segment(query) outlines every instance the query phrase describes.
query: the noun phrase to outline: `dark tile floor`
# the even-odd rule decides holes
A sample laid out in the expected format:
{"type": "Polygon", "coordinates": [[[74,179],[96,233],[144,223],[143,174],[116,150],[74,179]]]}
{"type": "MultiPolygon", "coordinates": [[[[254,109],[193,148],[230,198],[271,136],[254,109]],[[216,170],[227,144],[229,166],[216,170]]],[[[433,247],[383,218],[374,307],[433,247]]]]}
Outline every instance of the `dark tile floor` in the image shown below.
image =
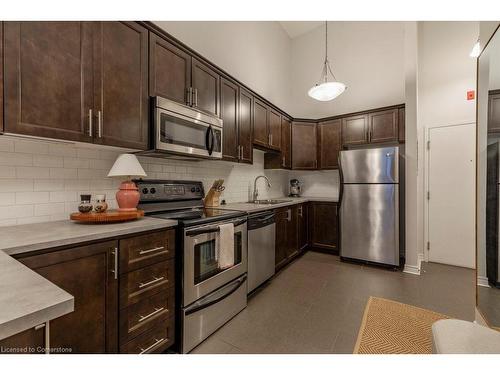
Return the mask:
{"type": "Polygon", "coordinates": [[[486,287],[478,286],[478,302],[479,308],[484,316],[487,320],[490,325],[496,327],[500,327],[500,289],[493,287],[486,287]]]}
{"type": "Polygon", "coordinates": [[[429,263],[424,263],[422,276],[341,262],[336,256],[313,252],[308,252],[281,272],[269,283],[249,299],[248,307],[191,352],[200,354],[233,353],[352,353],[367,300],[371,296],[378,296],[437,311],[461,319],[474,320],[474,270],[429,263]]]}

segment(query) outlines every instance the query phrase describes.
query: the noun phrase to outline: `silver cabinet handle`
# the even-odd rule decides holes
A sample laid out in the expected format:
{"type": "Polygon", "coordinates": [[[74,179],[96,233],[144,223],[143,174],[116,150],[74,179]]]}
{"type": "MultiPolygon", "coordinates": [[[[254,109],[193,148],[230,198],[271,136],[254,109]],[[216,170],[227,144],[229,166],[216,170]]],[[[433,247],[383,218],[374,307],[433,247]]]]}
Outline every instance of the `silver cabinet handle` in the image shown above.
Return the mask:
{"type": "Polygon", "coordinates": [[[160,308],[154,308],[154,311],[149,314],[145,315],[146,316],[139,315],[140,317],[140,319],[138,319],[138,322],[141,322],[157,314],[165,309],[166,308],[162,307],[160,308]]]}
{"type": "Polygon", "coordinates": [[[161,247],[157,247],[145,250],[141,250],[139,253],[139,255],[141,255],[165,249],[164,248],[164,246],[159,246],[161,247]]]}
{"type": "Polygon", "coordinates": [[[244,146],[241,145],[240,147],[241,151],[241,154],[240,159],[243,159],[244,150],[244,146]]]}
{"type": "Polygon", "coordinates": [[[287,221],[291,221],[291,209],[288,209],[287,212],[287,221]]]}
{"type": "Polygon", "coordinates": [[[119,254],[118,249],[116,246],[112,252],[112,255],[114,255],[114,268],[112,271],[114,275],[114,279],[118,279],[118,258],[119,254]]]}
{"type": "Polygon", "coordinates": [[[298,213],[301,218],[303,215],[303,209],[301,205],[298,209],[298,213]]]}
{"type": "Polygon", "coordinates": [[[89,136],[93,137],[93,122],[92,109],[89,109],[89,115],[88,113],[89,119],[89,136]]]}
{"type": "Polygon", "coordinates": [[[98,138],[102,138],[102,113],[99,109],[98,114],[98,138]]]}
{"type": "Polygon", "coordinates": [[[186,90],[187,91],[186,98],[186,102],[188,106],[192,106],[192,89],[191,87],[187,87],[186,90]]]}
{"type": "Polygon", "coordinates": [[[283,156],[282,159],[282,166],[285,167],[286,166],[285,161],[285,156],[283,156]]]}
{"type": "Polygon", "coordinates": [[[194,106],[197,107],[198,105],[198,90],[196,87],[194,90],[194,106]]]}
{"type": "Polygon", "coordinates": [[[147,286],[154,284],[163,280],[165,278],[163,277],[154,277],[153,280],[150,281],[145,283],[141,283],[139,284],[139,288],[141,289],[147,286]]]}
{"type": "Polygon", "coordinates": [[[155,343],[154,343],[148,347],[144,349],[140,348],[138,348],[142,351],[138,354],[143,354],[151,350],[166,340],[165,338],[157,339],[155,337],[155,343]]]}
{"type": "Polygon", "coordinates": [[[274,135],[270,134],[270,145],[273,145],[273,136],[274,135]]]}
{"type": "Polygon", "coordinates": [[[45,327],[46,325],[46,323],[41,323],[43,324],[40,324],[34,327],[35,330],[39,330],[45,327]]]}

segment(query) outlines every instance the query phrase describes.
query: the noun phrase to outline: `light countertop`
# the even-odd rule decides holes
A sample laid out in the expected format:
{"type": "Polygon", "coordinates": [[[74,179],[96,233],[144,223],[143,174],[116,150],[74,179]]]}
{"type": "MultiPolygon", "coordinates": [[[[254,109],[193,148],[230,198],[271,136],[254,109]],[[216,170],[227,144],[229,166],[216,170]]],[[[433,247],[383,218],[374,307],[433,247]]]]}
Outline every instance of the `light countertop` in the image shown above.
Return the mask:
{"type": "Polygon", "coordinates": [[[306,196],[302,197],[285,197],[273,198],[271,199],[283,200],[287,201],[275,204],[258,204],[246,202],[229,203],[220,206],[217,208],[224,209],[242,211],[246,212],[251,213],[269,210],[312,201],[329,202],[338,202],[338,198],[334,197],[308,197],[306,196]]]}
{"type": "Polygon", "coordinates": [[[85,224],[68,221],[60,221],[3,227],[0,231],[0,340],[66,314],[74,311],[74,300],[73,296],[14,259],[11,255],[58,247],[75,245],[79,243],[97,240],[103,240],[120,236],[154,230],[166,229],[177,225],[177,221],[152,218],[147,217],[137,220],[123,223],[105,224],[85,224]]]}

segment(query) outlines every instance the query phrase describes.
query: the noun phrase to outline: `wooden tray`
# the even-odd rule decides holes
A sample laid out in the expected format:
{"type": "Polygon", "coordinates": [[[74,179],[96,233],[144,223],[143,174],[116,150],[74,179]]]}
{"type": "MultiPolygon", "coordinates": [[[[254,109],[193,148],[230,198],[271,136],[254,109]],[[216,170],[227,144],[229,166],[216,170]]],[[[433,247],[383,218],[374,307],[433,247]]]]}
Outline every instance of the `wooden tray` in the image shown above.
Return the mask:
{"type": "Polygon", "coordinates": [[[109,223],[126,221],[133,220],[137,219],[144,216],[144,210],[130,211],[129,212],[125,211],[111,210],[103,213],[98,213],[94,212],[84,213],[77,212],[70,215],[70,219],[76,221],[88,223],[109,223]]]}

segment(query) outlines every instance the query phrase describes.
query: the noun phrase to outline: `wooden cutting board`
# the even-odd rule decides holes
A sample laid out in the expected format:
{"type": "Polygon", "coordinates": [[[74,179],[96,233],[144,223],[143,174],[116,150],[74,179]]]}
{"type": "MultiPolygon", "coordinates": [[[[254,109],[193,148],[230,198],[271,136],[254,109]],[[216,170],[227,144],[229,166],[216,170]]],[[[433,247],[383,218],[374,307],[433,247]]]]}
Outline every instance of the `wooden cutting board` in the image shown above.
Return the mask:
{"type": "Polygon", "coordinates": [[[144,210],[130,211],[126,211],[110,210],[103,213],[98,213],[94,212],[84,213],[77,212],[70,215],[70,219],[75,221],[89,223],[109,223],[126,221],[133,220],[140,218],[144,216],[144,210]]]}

